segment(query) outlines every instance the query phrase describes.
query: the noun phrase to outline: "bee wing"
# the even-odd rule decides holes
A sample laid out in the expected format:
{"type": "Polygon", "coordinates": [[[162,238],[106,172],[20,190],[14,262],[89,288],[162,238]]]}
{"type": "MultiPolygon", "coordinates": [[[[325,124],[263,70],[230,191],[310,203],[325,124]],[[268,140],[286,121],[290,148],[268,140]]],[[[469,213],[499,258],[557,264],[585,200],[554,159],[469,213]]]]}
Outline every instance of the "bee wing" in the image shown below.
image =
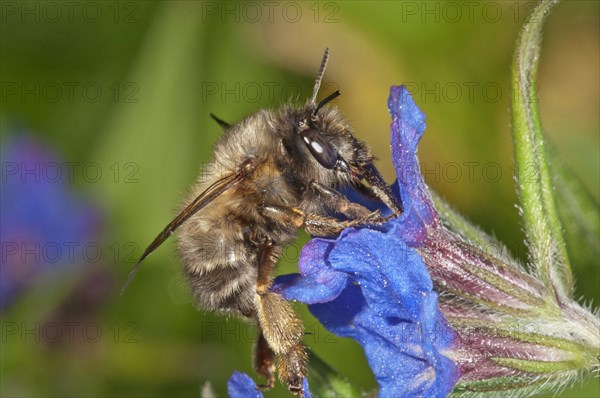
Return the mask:
{"type": "Polygon", "coordinates": [[[130,272],[126,281],[121,290],[122,295],[139,269],[144,259],[156,249],[180,226],[193,215],[223,193],[248,178],[257,165],[251,160],[247,160],[236,172],[228,174],[215,182],[199,195],[164,228],[146,249],[135,266],[130,272]]]}

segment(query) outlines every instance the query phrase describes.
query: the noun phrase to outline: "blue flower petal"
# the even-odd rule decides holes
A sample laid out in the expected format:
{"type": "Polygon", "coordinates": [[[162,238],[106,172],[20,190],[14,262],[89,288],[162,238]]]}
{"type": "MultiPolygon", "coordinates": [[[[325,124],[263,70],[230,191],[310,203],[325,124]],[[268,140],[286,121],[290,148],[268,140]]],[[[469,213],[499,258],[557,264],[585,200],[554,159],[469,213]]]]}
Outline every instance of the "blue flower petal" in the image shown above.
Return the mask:
{"type": "Polygon", "coordinates": [[[303,392],[304,398],[312,398],[312,394],[310,392],[307,378],[304,378],[303,383],[303,392]]]}
{"type": "Polygon", "coordinates": [[[256,384],[247,374],[239,372],[234,372],[228,381],[227,386],[228,393],[231,398],[263,398],[262,392],[258,389],[256,384]]]}
{"type": "Polygon", "coordinates": [[[10,137],[3,141],[1,154],[3,165],[3,175],[0,192],[0,211],[2,215],[0,230],[3,253],[1,262],[2,274],[0,281],[0,309],[7,308],[42,274],[86,263],[81,249],[85,244],[97,242],[97,237],[100,231],[102,219],[100,211],[87,199],[76,192],[70,184],[69,172],[63,168],[64,163],[50,148],[27,134],[23,134],[19,137],[10,137]]]}
{"type": "Polygon", "coordinates": [[[332,268],[351,274],[354,284],[349,285],[336,299],[328,303],[308,306],[312,313],[333,333],[339,336],[353,338],[363,346],[370,365],[380,386],[380,397],[445,396],[450,392],[457,379],[457,373],[455,365],[439,352],[448,347],[454,342],[454,335],[437,310],[437,296],[432,290],[432,284],[422,259],[417,252],[399,240],[395,235],[364,229],[347,235],[336,246],[328,257],[332,268]]]}
{"type": "MultiPolygon", "coordinates": [[[[230,398],[263,398],[263,394],[258,388],[255,382],[247,374],[240,372],[234,372],[228,381],[227,387],[230,398]]],[[[305,398],[312,398],[309,388],[308,382],[306,378],[303,379],[303,392],[305,398]]]]}
{"type": "Polygon", "coordinates": [[[417,157],[417,145],[422,136],[425,129],[425,116],[415,104],[406,87],[402,86],[393,86],[390,91],[388,106],[392,118],[391,134],[392,159],[398,179],[394,190],[402,199],[405,213],[395,221],[403,224],[401,228],[397,229],[397,233],[409,244],[416,246],[425,239],[427,226],[438,226],[439,220],[431,200],[428,189],[421,175],[417,157]]]}
{"type": "Polygon", "coordinates": [[[310,304],[326,302],[330,301],[337,297],[348,283],[348,277],[345,273],[335,271],[325,263],[326,256],[334,246],[331,241],[320,239],[314,239],[303,247],[300,260],[300,274],[293,274],[281,276],[276,279],[272,289],[274,291],[281,294],[285,298],[289,300],[295,300],[310,304]]]}

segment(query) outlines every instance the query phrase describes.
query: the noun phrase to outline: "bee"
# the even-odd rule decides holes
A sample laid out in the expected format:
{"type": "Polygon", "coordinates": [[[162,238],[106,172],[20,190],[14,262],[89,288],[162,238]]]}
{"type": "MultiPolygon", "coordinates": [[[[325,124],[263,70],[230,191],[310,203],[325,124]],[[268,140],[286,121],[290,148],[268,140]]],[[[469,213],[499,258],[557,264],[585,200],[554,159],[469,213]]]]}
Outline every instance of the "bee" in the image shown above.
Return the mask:
{"type": "Polygon", "coordinates": [[[341,94],[337,90],[317,103],[317,97],[329,56],[326,48],[315,82],[312,96],[303,107],[287,105],[277,110],[259,110],[233,126],[211,115],[225,130],[214,149],[212,162],[204,168],[177,216],[169,223],[147,248],[131,272],[123,290],[127,287],[144,259],[176,231],[178,236],[178,249],[195,301],[201,309],[236,315],[255,321],[259,332],[255,348],[254,364],[257,373],[266,378],[265,390],[274,386],[276,372],[281,382],[294,394],[302,397],[302,383],[306,373],[307,355],[302,342],[303,325],[288,301],[270,289],[273,281],[272,272],[283,252],[284,247],[295,239],[298,229],[302,228],[313,237],[333,237],[348,227],[381,223],[385,221],[378,211],[373,212],[359,204],[349,201],[338,189],[345,186],[362,187],[380,200],[396,215],[400,215],[403,209],[373,164],[374,158],[368,146],[352,135],[352,129],[336,108],[326,105],[341,94]]]}

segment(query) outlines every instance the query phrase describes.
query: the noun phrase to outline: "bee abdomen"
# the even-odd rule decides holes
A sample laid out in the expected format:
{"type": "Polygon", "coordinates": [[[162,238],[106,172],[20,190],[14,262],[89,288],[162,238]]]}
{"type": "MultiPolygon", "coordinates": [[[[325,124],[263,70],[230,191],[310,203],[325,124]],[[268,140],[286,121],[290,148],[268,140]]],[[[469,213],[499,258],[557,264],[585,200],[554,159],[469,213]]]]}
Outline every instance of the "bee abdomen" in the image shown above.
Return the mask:
{"type": "Polygon", "coordinates": [[[185,270],[196,301],[199,306],[207,310],[225,312],[236,312],[248,316],[254,314],[254,294],[257,277],[256,260],[256,253],[251,250],[240,240],[219,236],[219,231],[215,231],[213,235],[196,236],[186,242],[181,242],[182,246],[190,245],[194,247],[181,248],[184,255],[185,270]]]}
{"type": "Polygon", "coordinates": [[[196,301],[199,306],[212,311],[229,312],[237,312],[250,317],[254,312],[254,294],[256,282],[256,269],[243,271],[238,268],[234,268],[227,265],[221,265],[212,270],[201,275],[188,273],[188,278],[196,301]]]}

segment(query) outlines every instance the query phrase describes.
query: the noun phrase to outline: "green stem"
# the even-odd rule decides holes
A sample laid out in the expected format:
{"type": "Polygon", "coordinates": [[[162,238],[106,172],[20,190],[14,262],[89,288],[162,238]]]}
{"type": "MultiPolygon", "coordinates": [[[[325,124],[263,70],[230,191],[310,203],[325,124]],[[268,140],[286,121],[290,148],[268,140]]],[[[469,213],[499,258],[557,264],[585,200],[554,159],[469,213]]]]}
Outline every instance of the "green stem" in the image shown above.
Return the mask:
{"type": "Polygon", "coordinates": [[[514,90],[512,101],[512,121],[515,159],[517,163],[516,174],[518,193],[533,265],[546,286],[562,297],[570,297],[573,290],[573,279],[566,247],[562,232],[554,197],[553,185],[546,154],[538,109],[535,88],[543,23],[545,18],[558,1],[554,0],[545,0],[540,2],[521,32],[518,42],[513,64],[512,79],[514,90]],[[523,172],[525,168],[534,170],[534,178],[524,178],[523,172]]]}

